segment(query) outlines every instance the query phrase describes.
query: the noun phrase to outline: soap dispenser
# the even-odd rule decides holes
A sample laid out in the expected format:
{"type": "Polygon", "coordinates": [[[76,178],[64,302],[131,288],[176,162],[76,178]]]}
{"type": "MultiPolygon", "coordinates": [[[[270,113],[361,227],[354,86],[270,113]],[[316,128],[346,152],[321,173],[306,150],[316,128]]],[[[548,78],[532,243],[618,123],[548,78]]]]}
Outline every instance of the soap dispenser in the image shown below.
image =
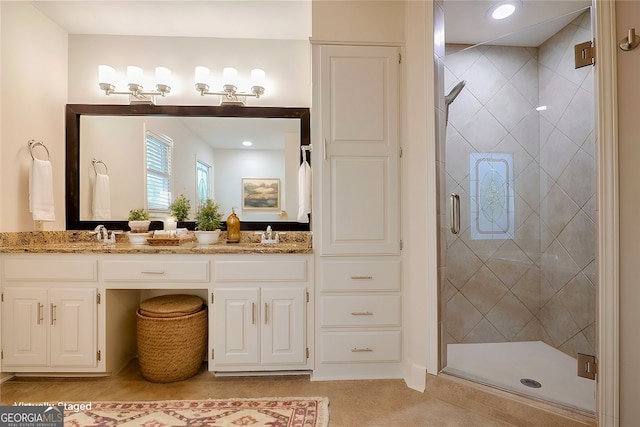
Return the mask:
{"type": "Polygon", "coordinates": [[[226,221],[227,231],[227,243],[240,243],[240,221],[235,212],[235,208],[232,208],[232,212],[229,216],[226,221]]]}

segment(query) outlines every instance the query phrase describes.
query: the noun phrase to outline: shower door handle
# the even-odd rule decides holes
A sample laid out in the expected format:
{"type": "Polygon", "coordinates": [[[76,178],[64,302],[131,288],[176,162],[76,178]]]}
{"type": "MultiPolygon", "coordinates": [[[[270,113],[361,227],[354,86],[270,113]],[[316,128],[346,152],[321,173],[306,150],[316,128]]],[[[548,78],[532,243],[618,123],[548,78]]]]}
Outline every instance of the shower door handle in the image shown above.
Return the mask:
{"type": "Polygon", "coordinates": [[[460,198],[458,194],[452,193],[450,196],[450,218],[451,226],[450,230],[452,234],[457,234],[460,230],[460,198]]]}

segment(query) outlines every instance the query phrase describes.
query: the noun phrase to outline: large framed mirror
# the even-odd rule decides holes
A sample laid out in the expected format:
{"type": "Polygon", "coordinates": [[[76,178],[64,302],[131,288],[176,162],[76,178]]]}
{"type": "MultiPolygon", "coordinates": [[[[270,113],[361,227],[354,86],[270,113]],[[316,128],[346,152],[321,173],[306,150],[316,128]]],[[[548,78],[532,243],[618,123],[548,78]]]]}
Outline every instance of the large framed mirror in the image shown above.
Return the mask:
{"type": "Polygon", "coordinates": [[[234,210],[242,220],[242,230],[264,230],[268,224],[275,230],[309,231],[309,222],[298,219],[298,172],[302,161],[310,161],[310,113],[308,108],[278,107],[212,106],[107,105],[67,104],[66,112],[66,229],[93,229],[101,223],[111,229],[128,230],[127,219],[129,210],[142,208],[149,211],[152,220],[151,229],[161,229],[165,218],[170,215],[166,205],[182,194],[191,202],[191,213],[181,226],[192,229],[196,226],[193,218],[200,200],[209,197],[221,206],[224,220],[234,210]],[[250,196],[250,189],[263,184],[274,195],[263,203],[250,196]],[[106,215],[97,208],[105,194],[98,181],[104,182],[104,175],[108,176],[108,211],[106,215]],[[161,167],[154,171],[154,158],[161,167]],[[241,145],[246,141],[253,142],[251,146],[241,145]]]}

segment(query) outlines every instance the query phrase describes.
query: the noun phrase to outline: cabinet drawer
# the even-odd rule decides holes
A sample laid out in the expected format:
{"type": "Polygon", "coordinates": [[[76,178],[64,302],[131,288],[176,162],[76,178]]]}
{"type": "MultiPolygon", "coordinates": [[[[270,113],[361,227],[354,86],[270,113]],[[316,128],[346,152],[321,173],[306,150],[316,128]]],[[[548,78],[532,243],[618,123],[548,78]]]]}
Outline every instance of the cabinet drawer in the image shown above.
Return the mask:
{"type": "Polygon", "coordinates": [[[322,275],[321,286],[323,290],[332,291],[350,291],[373,290],[400,290],[400,261],[329,261],[322,263],[321,271],[322,275]]]}
{"type": "Polygon", "coordinates": [[[209,281],[209,261],[151,261],[133,260],[129,261],[123,260],[107,260],[103,262],[103,275],[104,281],[111,282],[123,281],[146,282],[168,282],[172,281],[187,282],[205,282],[209,281]]]}
{"type": "Polygon", "coordinates": [[[397,362],[401,360],[401,335],[400,331],[378,331],[376,332],[330,332],[322,333],[321,338],[321,363],[327,363],[373,362],[397,362]]]}
{"type": "Polygon", "coordinates": [[[401,322],[401,300],[400,296],[322,296],[320,299],[321,326],[400,326],[401,322]]]}
{"type": "Polygon", "coordinates": [[[265,261],[214,261],[214,282],[267,282],[271,281],[288,282],[305,282],[308,277],[307,260],[267,260],[265,261]]]}
{"type": "Polygon", "coordinates": [[[26,259],[5,259],[3,265],[3,275],[5,280],[20,281],[59,282],[93,282],[97,280],[97,261],[94,259],[64,259],[56,258],[46,259],[34,257],[26,259]]]}

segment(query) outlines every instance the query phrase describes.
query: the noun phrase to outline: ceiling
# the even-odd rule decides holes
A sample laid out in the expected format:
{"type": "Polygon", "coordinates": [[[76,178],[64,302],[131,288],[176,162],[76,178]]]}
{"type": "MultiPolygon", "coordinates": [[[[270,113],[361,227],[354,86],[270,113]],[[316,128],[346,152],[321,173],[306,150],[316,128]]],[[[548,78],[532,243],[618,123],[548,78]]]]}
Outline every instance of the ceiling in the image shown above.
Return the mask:
{"type": "Polygon", "coordinates": [[[132,1],[113,0],[91,1],[80,0],[72,1],[57,1],[36,1],[31,3],[70,34],[89,34],[228,38],[306,40],[311,36],[311,0],[209,0],[191,1],[187,0],[159,1],[152,0],[132,1]]]}
{"type": "Polygon", "coordinates": [[[537,47],[573,20],[587,7],[591,5],[591,0],[522,0],[521,5],[517,12],[510,17],[500,21],[495,21],[488,16],[488,12],[492,6],[501,1],[495,0],[491,1],[479,0],[444,0],[445,28],[445,37],[446,43],[473,45],[487,43],[497,45],[537,47]]]}
{"type": "MultiPolygon", "coordinates": [[[[184,0],[162,1],[151,0],[131,1],[114,0],[90,1],[52,1],[32,1],[38,9],[71,34],[94,34],[232,38],[306,40],[311,36],[311,0],[206,0],[194,1],[184,0]]],[[[537,46],[576,17],[575,12],[591,5],[591,0],[523,0],[519,13],[502,21],[492,21],[487,16],[487,11],[498,0],[444,0],[446,42],[458,44],[478,44],[492,41],[496,44],[523,46],[537,46]]]]}

